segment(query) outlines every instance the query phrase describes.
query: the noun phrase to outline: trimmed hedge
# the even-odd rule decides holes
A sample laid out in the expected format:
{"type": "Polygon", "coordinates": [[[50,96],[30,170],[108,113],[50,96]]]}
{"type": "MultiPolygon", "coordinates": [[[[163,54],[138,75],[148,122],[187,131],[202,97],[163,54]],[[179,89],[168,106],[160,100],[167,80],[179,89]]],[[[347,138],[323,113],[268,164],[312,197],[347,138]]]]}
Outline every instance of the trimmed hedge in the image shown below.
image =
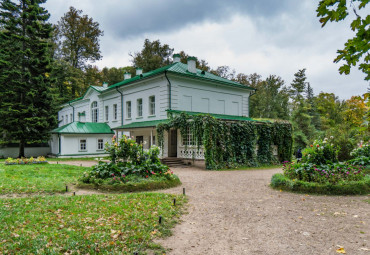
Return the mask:
{"type": "Polygon", "coordinates": [[[361,181],[342,182],[337,184],[331,184],[329,183],[321,184],[313,182],[308,182],[297,180],[292,180],[286,177],[282,174],[276,174],[272,176],[270,186],[276,189],[301,193],[309,193],[325,195],[363,195],[370,194],[370,176],[368,175],[361,181]]]}
{"type": "Polygon", "coordinates": [[[134,192],[145,191],[149,191],[161,189],[165,189],[175,187],[181,185],[181,182],[179,178],[175,175],[173,175],[173,179],[161,180],[162,181],[148,179],[142,182],[133,182],[114,184],[111,185],[107,184],[88,184],[80,182],[77,185],[78,188],[85,189],[96,189],[108,191],[134,192]]]}

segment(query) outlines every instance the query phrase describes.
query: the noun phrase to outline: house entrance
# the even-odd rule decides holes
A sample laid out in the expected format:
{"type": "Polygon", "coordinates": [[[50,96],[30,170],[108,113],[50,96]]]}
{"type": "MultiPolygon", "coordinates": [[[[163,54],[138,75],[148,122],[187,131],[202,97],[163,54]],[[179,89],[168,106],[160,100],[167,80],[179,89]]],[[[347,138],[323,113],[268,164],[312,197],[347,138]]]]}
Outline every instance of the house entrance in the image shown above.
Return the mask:
{"type": "Polygon", "coordinates": [[[177,157],[177,130],[170,130],[169,135],[169,144],[168,148],[169,148],[168,152],[168,156],[171,157],[177,157]]]}

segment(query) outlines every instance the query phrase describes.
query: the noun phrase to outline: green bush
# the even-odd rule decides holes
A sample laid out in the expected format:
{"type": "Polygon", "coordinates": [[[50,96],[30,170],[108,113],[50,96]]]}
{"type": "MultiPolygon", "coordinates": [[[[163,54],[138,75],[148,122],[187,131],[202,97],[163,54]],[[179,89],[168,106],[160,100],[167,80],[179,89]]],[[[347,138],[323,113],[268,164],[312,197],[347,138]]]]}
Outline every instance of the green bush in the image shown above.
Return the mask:
{"type": "Polygon", "coordinates": [[[364,144],[361,143],[358,148],[356,148],[351,152],[351,156],[355,158],[366,157],[370,157],[370,146],[369,142],[364,144]]]}
{"type": "Polygon", "coordinates": [[[298,180],[294,180],[290,179],[282,174],[276,174],[272,176],[271,183],[271,187],[278,189],[296,192],[303,193],[323,194],[334,195],[364,195],[370,193],[370,176],[368,175],[360,181],[342,181],[335,184],[327,182],[325,183],[321,183],[309,182],[298,180]]]}
{"type": "MultiPolygon", "coordinates": [[[[91,168],[91,171],[85,173],[79,180],[81,183],[102,186],[122,186],[124,190],[135,182],[135,187],[139,185],[142,189],[148,185],[148,189],[153,189],[153,187],[158,187],[162,185],[161,183],[168,183],[163,186],[167,187],[169,183],[175,183],[178,178],[173,176],[173,172],[169,170],[168,166],[161,164],[159,157],[160,149],[154,145],[148,150],[144,152],[142,145],[139,145],[130,138],[123,136],[123,138],[116,142],[115,137],[113,137],[111,145],[107,143],[105,148],[110,154],[111,163],[101,162],[91,168]]],[[[128,190],[132,191],[133,187],[128,190]]]]}
{"type": "Polygon", "coordinates": [[[339,148],[337,148],[333,145],[334,139],[333,137],[328,138],[330,139],[326,138],[323,140],[315,140],[313,144],[303,150],[302,154],[303,152],[302,162],[315,164],[318,165],[327,164],[331,164],[337,162],[338,162],[338,156],[339,148]]]}
{"type": "Polygon", "coordinates": [[[94,189],[114,191],[128,192],[132,192],[145,191],[175,187],[182,183],[176,175],[172,175],[168,178],[163,176],[155,176],[148,178],[132,175],[127,177],[126,182],[121,182],[114,180],[111,178],[103,180],[104,179],[96,179],[92,182],[88,183],[79,182],[77,187],[85,189],[94,189]]]}
{"type": "Polygon", "coordinates": [[[322,165],[317,165],[310,163],[291,163],[285,162],[283,165],[283,169],[284,175],[290,179],[295,180],[299,180],[307,182],[326,183],[328,182],[334,184],[344,181],[359,181],[363,179],[365,175],[363,166],[356,166],[346,163],[337,163],[322,165]]]}

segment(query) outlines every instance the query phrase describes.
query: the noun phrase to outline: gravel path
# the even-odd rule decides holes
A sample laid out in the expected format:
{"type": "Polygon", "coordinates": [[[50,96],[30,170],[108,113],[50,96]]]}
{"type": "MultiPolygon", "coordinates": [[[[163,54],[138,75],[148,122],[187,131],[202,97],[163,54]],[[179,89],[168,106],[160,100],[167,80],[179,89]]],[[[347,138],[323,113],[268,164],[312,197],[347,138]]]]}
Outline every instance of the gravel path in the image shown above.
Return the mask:
{"type": "Polygon", "coordinates": [[[182,222],[175,227],[172,236],[158,242],[171,250],[168,254],[288,254],[338,254],[335,250],[342,246],[348,254],[370,254],[370,229],[369,225],[370,204],[363,201],[370,196],[315,196],[276,191],[268,186],[272,175],[281,169],[237,171],[225,171],[219,172],[202,170],[194,168],[174,168],[173,170],[180,178],[184,185],[163,192],[182,194],[182,188],[186,187],[186,193],[189,198],[188,214],[182,216],[182,222]]]}

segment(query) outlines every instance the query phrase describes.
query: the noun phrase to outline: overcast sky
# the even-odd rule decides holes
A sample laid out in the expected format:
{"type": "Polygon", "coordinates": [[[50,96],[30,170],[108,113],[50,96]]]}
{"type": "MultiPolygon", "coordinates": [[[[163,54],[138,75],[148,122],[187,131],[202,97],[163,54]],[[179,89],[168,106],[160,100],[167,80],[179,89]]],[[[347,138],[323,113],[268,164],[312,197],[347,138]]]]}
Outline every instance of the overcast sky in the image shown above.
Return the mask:
{"type": "MultiPolygon", "coordinates": [[[[315,94],[322,92],[333,92],[342,99],[347,99],[354,95],[360,95],[366,92],[370,84],[364,80],[365,75],[353,67],[349,76],[339,74],[338,69],[340,65],[333,63],[337,49],[342,49],[344,44],[353,34],[349,27],[350,20],[338,23],[331,23],[322,28],[316,15],[316,8],[319,1],[307,0],[193,0],[185,0],[181,1],[169,0],[50,0],[44,5],[51,15],[50,22],[56,23],[71,6],[81,10],[100,24],[100,28],[105,32],[100,42],[103,60],[93,63],[100,67],[119,67],[131,65],[129,53],[142,50],[144,39],[159,40],[163,43],[169,44],[176,52],[183,50],[190,55],[206,60],[212,68],[223,65],[227,65],[239,72],[247,74],[258,73],[265,78],[271,74],[279,75],[285,80],[286,84],[290,84],[294,77],[294,73],[303,68],[307,69],[306,74],[315,94]]],[[[368,8],[362,12],[369,12],[368,8]]]]}

